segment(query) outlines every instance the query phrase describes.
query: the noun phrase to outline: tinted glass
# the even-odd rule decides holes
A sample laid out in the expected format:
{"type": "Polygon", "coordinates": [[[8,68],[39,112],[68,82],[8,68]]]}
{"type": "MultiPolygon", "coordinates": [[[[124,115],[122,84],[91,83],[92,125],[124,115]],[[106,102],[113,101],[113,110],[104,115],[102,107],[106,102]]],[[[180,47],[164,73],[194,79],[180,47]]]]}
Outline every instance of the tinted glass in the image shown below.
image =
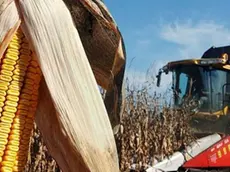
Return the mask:
{"type": "Polygon", "coordinates": [[[190,100],[197,101],[199,104],[199,110],[205,112],[210,111],[214,112],[222,109],[223,107],[223,98],[222,91],[223,85],[227,83],[227,72],[222,70],[210,69],[209,67],[189,66],[184,66],[176,69],[173,73],[174,77],[173,78],[173,82],[175,90],[175,105],[178,106],[183,106],[181,105],[185,102],[185,98],[186,100],[190,100]]]}

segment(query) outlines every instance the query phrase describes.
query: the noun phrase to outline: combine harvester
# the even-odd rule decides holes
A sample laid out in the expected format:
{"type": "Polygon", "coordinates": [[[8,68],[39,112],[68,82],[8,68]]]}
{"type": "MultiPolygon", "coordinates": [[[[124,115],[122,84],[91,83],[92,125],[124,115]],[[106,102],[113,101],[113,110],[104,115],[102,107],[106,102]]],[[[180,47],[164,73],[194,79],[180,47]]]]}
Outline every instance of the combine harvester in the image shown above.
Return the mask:
{"type": "Polygon", "coordinates": [[[180,109],[186,108],[191,115],[190,125],[194,131],[195,135],[203,135],[203,136],[188,146],[183,150],[175,153],[171,156],[156,164],[147,170],[147,172],[166,171],[230,171],[230,135],[229,137],[230,129],[229,127],[230,121],[230,60],[229,56],[230,52],[230,46],[223,47],[213,47],[207,50],[200,59],[190,59],[170,62],[162,68],[157,76],[157,86],[160,86],[161,76],[162,73],[168,74],[171,71],[173,80],[172,85],[174,101],[174,107],[180,109]]]}

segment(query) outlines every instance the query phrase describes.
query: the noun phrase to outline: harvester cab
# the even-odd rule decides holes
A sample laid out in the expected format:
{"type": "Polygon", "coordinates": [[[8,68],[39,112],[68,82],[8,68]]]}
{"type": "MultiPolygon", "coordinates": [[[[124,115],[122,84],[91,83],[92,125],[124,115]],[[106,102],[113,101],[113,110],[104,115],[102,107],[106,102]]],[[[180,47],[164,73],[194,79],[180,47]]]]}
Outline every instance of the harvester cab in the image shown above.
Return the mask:
{"type": "Polygon", "coordinates": [[[230,116],[230,60],[228,56],[230,53],[230,46],[223,47],[212,47],[206,51],[200,59],[189,59],[177,61],[170,62],[160,69],[157,78],[157,86],[160,86],[162,72],[163,73],[167,74],[171,72],[172,74],[172,85],[174,105],[175,108],[189,110],[191,117],[191,125],[198,133],[203,132],[213,133],[214,132],[226,133],[230,133],[230,129],[228,129],[230,116]]]}

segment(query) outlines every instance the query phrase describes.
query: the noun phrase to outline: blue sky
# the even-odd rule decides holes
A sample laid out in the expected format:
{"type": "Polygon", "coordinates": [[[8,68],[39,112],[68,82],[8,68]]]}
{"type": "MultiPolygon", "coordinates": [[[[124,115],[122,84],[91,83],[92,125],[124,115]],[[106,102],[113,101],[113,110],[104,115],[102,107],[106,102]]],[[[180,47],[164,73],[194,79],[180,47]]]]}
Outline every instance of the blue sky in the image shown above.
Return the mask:
{"type": "MultiPolygon", "coordinates": [[[[167,61],[176,60],[183,58],[189,58],[200,57],[204,51],[212,46],[230,45],[230,19],[229,21],[230,12],[229,8],[230,4],[230,0],[223,0],[219,1],[215,0],[195,0],[191,1],[179,0],[163,0],[159,1],[153,0],[146,0],[142,1],[134,0],[104,0],[104,2],[110,11],[122,33],[125,41],[128,63],[127,67],[129,67],[131,59],[135,57],[130,68],[127,69],[127,76],[135,76],[135,82],[144,82],[146,70],[154,63],[153,73],[157,71],[160,66],[164,65],[167,61]]],[[[170,78],[166,77],[166,82],[169,82],[170,78]]]]}

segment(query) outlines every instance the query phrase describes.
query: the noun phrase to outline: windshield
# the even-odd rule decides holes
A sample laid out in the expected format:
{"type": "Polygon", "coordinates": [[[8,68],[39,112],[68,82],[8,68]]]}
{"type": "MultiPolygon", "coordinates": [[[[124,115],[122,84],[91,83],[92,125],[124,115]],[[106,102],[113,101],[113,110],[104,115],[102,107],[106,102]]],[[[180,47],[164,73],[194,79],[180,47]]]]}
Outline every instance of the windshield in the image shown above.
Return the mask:
{"type": "MultiPolygon", "coordinates": [[[[194,101],[199,108],[199,111],[210,112],[215,112],[223,109],[224,105],[223,96],[222,90],[224,85],[228,82],[228,75],[226,71],[213,69],[209,67],[191,65],[189,66],[185,66],[176,68],[173,72],[173,84],[174,90],[175,106],[182,106],[185,102],[189,102],[194,101]]],[[[224,94],[230,92],[229,87],[225,87],[224,94]]]]}

